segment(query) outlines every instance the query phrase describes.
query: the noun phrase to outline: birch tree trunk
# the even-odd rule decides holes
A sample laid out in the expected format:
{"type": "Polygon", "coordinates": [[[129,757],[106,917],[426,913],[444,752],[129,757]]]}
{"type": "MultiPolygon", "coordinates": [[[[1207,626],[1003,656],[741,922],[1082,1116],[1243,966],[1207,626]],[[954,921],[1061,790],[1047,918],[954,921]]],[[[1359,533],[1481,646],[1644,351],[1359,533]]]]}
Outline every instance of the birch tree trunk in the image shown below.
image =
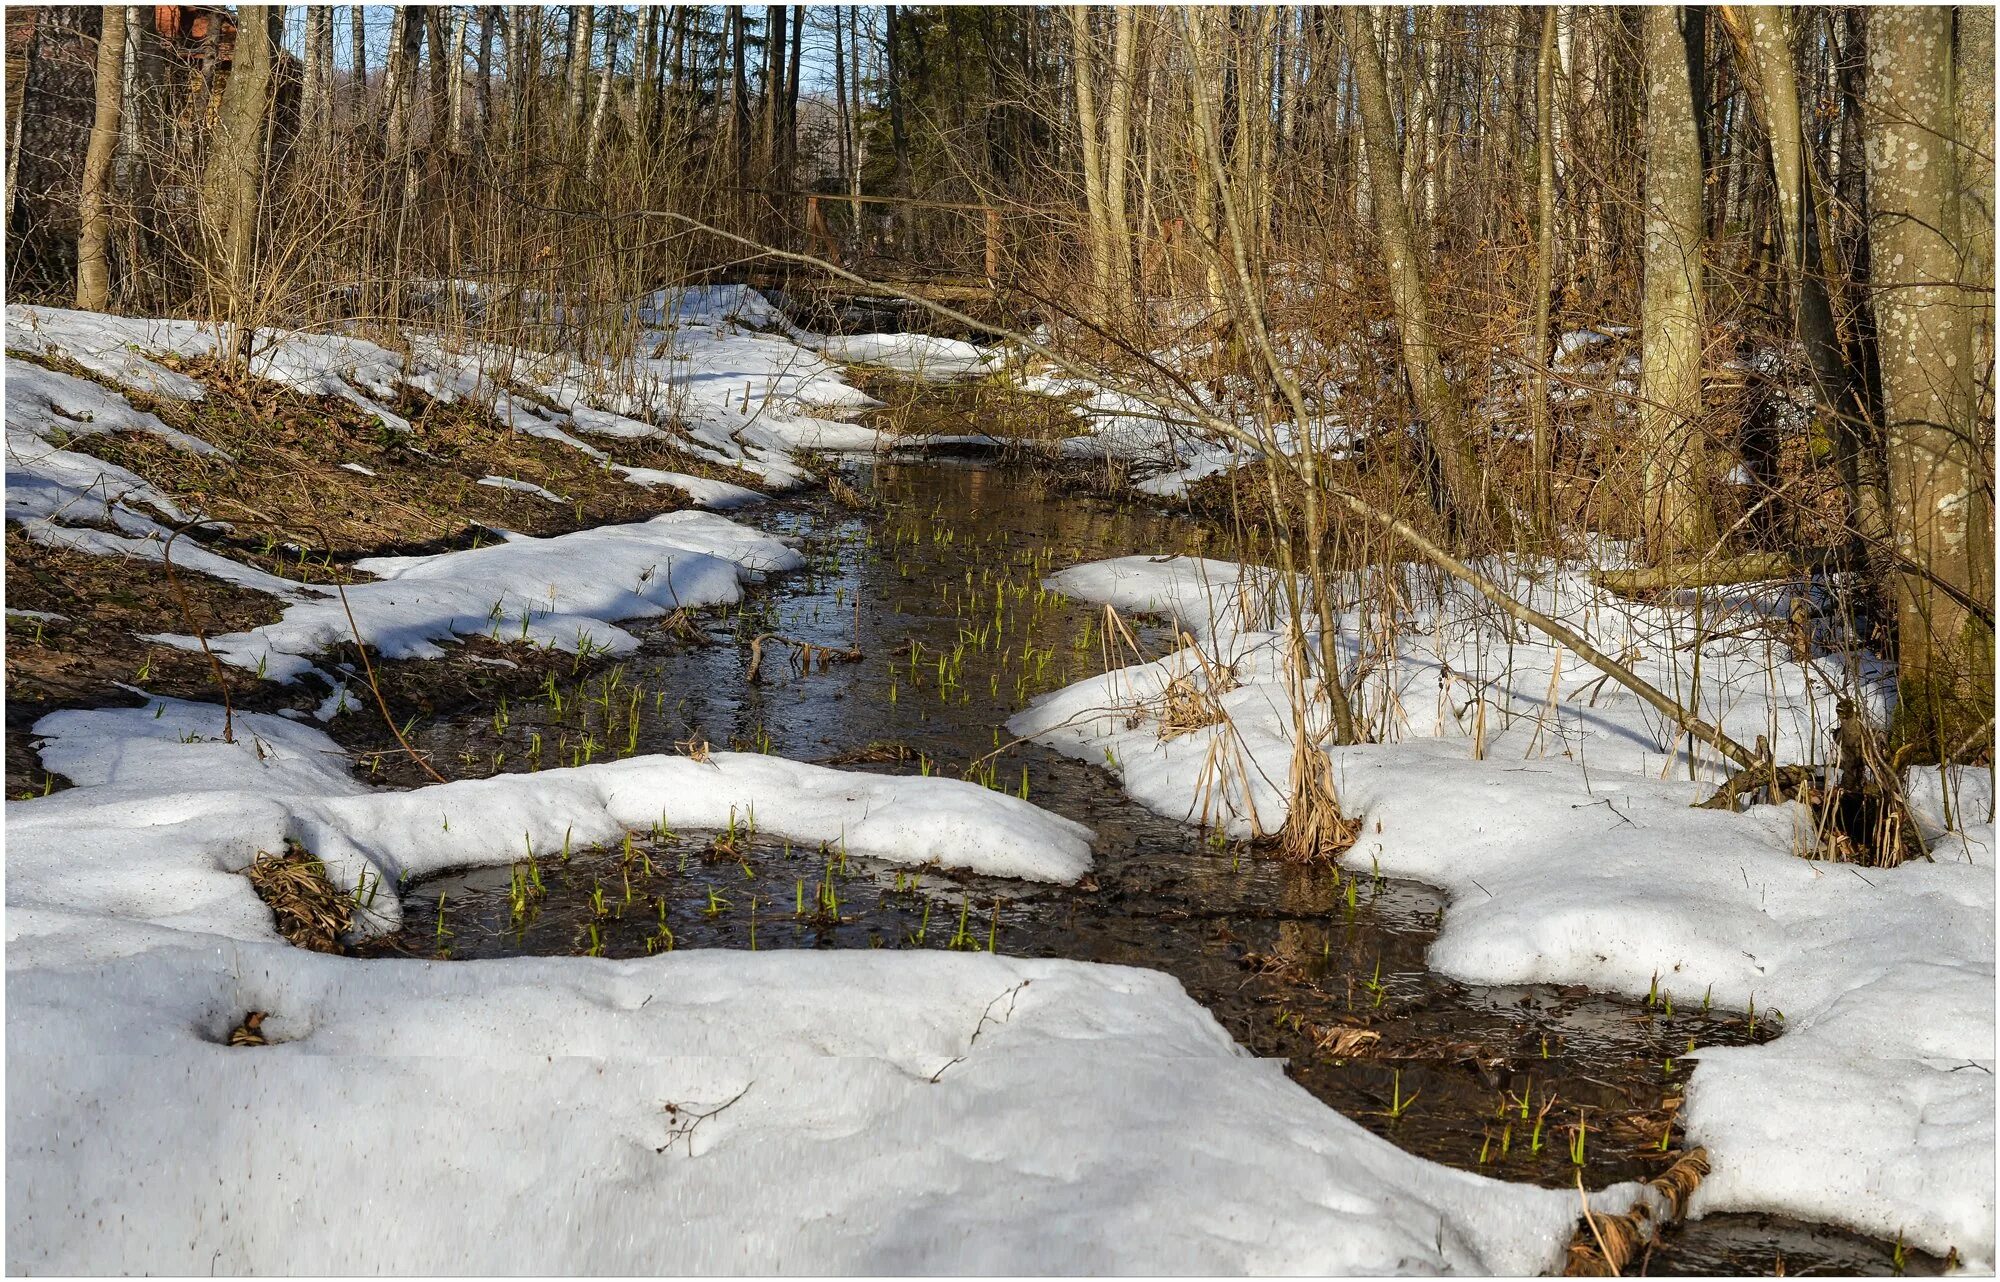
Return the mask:
{"type": "Polygon", "coordinates": [[[1702,305],[1703,173],[1681,6],[1654,6],[1644,10],[1644,44],[1647,86],[1640,429],[1645,454],[1642,521],[1650,554],[1663,561],[1679,553],[1704,551],[1712,528],[1703,494],[1705,470],[1702,412],[1703,309],[1702,305]]]}
{"type": "MultiPolygon", "coordinates": [[[[1966,246],[1961,225],[1952,9],[1902,6],[1868,10],[1865,115],[1871,284],[1880,351],[1891,510],[1896,551],[1905,568],[1896,585],[1901,730],[1905,741],[1941,753],[1992,709],[1992,630],[1965,603],[1992,601],[1991,466],[1976,417],[1973,358],[1978,311],[1992,304],[1961,278],[1966,246]]],[[[1993,76],[1989,47],[1986,66],[1966,73],[1993,76]]]]}
{"type": "Polygon", "coordinates": [[[332,144],[332,10],[327,6],[313,5],[305,9],[305,41],[301,106],[302,123],[313,152],[320,157],[329,156],[332,144]]]}
{"type": "Polygon", "coordinates": [[[367,51],[364,5],[349,5],[350,31],[350,55],[352,86],[352,122],[355,127],[368,118],[367,51]]]}
{"type": "Polygon", "coordinates": [[[448,148],[455,155],[463,155],[467,148],[468,128],[464,64],[467,50],[469,13],[464,7],[453,10],[446,92],[448,103],[448,148]]]}
{"type": "Polygon", "coordinates": [[[1384,72],[1366,10],[1350,7],[1342,10],[1353,61],[1359,111],[1377,225],[1409,385],[1422,431],[1429,443],[1442,491],[1434,503],[1441,515],[1461,524],[1475,521],[1482,512],[1498,520],[1498,510],[1488,512],[1479,469],[1456,393],[1450,384],[1430,320],[1428,292],[1418,266],[1413,233],[1401,185],[1401,162],[1384,72]]]}
{"type": "Polygon", "coordinates": [[[103,6],[95,73],[95,109],[82,176],[79,200],[80,224],[75,301],[80,310],[103,311],[109,306],[109,258],[111,173],[121,134],[127,25],[125,6],[103,6]]]}
{"type": "Polygon", "coordinates": [[[594,182],[598,176],[600,155],[610,112],[619,41],[618,27],[621,10],[615,6],[606,6],[605,11],[603,43],[604,59],[589,125],[585,148],[585,181],[594,182]]]}
{"type": "Polygon", "coordinates": [[[565,87],[564,127],[572,140],[580,137],[585,125],[586,87],[591,55],[591,35],[594,11],[591,5],[568,6],[569,25],[565,72],[565,87]]]}

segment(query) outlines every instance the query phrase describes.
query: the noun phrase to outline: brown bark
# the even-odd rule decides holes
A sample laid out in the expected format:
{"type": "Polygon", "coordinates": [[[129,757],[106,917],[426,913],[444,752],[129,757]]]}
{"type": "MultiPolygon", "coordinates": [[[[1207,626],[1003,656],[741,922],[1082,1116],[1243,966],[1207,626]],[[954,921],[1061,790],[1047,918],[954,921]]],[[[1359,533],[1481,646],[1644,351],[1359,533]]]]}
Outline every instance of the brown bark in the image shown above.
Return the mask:
{"type": "Polygon", "coordinates": [[[1660,560],[1684,552],[1704,552],[1713,528],[1705,500],[1706,466],[1702,416],[1703,300],[1702,247],[1704,226],[1701,151],[1683,27],[1684,10],[1677,6],[1655,6],[1645,10],[1646,139],[1640,430],[1645,452],[1642,520],[1649,552],[1660,560]]]}
{"type": "Polygon", "coordinates": [[[1497,507],[1489,512],[1476,456],[1466,433],[1463,409],[1449,381],[1431,322],[1427,287],[1419,268],[1414,235],[1401,186],[1401,163],[1383,68],[1366,10],[1351,8],[1341,10],[1353,58],[1362,137],[1367,152],[1375,215],[1408,379],[1416,410],[1434,456],[1443,491],[1438,510],[1455,521],[1476,523],[1481,514],[1498,519],[1497,507]]]}
{"type": "Polygon", "coordinates": [[[95,113],[84,164],[79,204],[80,226],[75,302],[79,309],[104,310],[109,306],[109,210],[112,165],[121,131],[127,22],[125,6],[103,6],[95,79],[95,113]]]}

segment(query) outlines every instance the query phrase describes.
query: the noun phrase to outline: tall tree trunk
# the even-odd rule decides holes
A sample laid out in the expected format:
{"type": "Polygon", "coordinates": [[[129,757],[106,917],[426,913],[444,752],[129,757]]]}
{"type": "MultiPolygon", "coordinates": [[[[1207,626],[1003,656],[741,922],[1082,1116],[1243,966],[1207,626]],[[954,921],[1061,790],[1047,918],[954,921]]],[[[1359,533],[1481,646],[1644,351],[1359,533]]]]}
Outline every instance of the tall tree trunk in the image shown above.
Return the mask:
{"type": "Polygon", "coordinates": [[[779,138],[778,189],[789,193],[794,186],[797,149],[797,125],[806,5],[795,5],[791,7],[791,28],[779,138]]]}
{"type": "Polygon", "coordinates": [[[445,26],[448,9],[442,6],[424,6],[428,56],[426,143],[430,150],[442,149],[447,143],[451,111],[449,94],[452,81],[448,64],[450,57],[450,35],[445,26]]]}
{"type": "Polygon", "coordinates": [[[393,162],[400,161],[408,144],[409,115],[407,87],[414,74],[412,46],[421,44],[421,32],[412,26],[422,21],[413,6],[394,6],[384,75],[380,126],[385,158],[393,162]]]}
{"type": "Polygon", "coordinates": [[[846,10],[849,17],[851,71],[849,82],[850,99],[847,116],[851,160],[849,174],[850,211],[857,249],[862,241],[863,214],[860,199],[863,184],[862,173],[866,161],[865,136],[861,127],[862,93],[862,29],[860,25],[861,10],[857,7],[846,10]]]}
{"type": "MultiPolygon", "coordinates": [[[[1868,11],[1868,79],[1865,106],[1872,294],[1880,350],[1892,519],[1897,552],[1906,569],[1897,579],[1900,722],[1906,740],[1932,752],[1944,752],[1992,711],[1993,631],[1964,602],[1992,603],[1991,458],[1981,447],[1972,361],[1977,311],[1992,302],[1961,276],[1967,248],[1961,225],[1952,9],[1900,5],[1868,11]]],[[[1967,74],[1993,76],[1989,44],[1984,68],[1967,68],[1967,74]]]]}
{"type": "Polygon", "coordinates": [[[603,38],[604,54],[595,103],[591,116],[585,148],[585,173],[587,181],[594,182],[598,176],[600,156],[608,123],[616,70],[619,41],[618,27],[622,10],[616,6],[606,6],[603,38]]]}
{"type": "Polygon", "coordinates": [[[1130,166],[1131,136],[1131,105],[1136,73],[1138,10],[1128,3],[1114,8],[1114,30],[1109,109],[1105,118],[1103,229],[1107,239],[1105,250],[1109,267],[1110,299],[1115,303],[1132,299],[1132,252],[1127,197],[1127,173],[1130,166]]]}
{"type": "Polygon", "coordinates": [[[1104,200],[1105,187],[1103,155],[1100,142],[1101,122],[1096,99],[1097,59],[1088,6],[1069,7],[1073,60],[1072,74],[1085,199],[1085,240],[1091,268],[1092,291],[1086,315],[1096,323],[1104,322],[1113,297],[1109,231],[1104,200]]]}
{"type": "Polygon", "coordinates": [[[1553,531],[1552,490],[1553,426],[1551,416],[1548,365],[1550,358],[1550,318],[1556,249],[1555,80],[1558,11],[1552,6],[1544,9],[1536,75],[1537,147],[1537,242],[1532,298],[1534,321],[1529,357],[1534,374],[1530,391],[1533,452],[1530,484],[1533,519],[1541,532],[1553,531]]]}
{"type": "Polygon", "coordinates": [[[1830,256],[1832,247],[1822,244],[1825,201],[1822,180],[1808,162],[1804,110],[1799,91],[1789,9],[1779,6],[1745,6],[1740,12],[1720,11],[1748,72],[1754,101],[1769,138],[1780,238],[1797,333],[1810,363],[1825,434],[1832,445],[1845,492],[1848,522],[1863,555],[1879,561],[1888,544],[1888,517],[1872,409],[1864,401],[1862,383],[1852,368],[1859,356],[1839,333],[1830,286],[1845,274],[1830,256]]]}
{"type": "Polygon", "coordinates": [[[731,203],[740,215],[748,182],[749,162],[751,142],[751,119],[748,95],[746,52],[747,26],[744,6],[736,5],[729,8],[729,23],[732,63],[730,128],[729,132],[734,170],[734,188],[731,203]]]}
{"type": "Polygon", "coordinates": [[[1422,429],[1429,443],[1443,492],[1436,505],[1441,513],[1463,524],[1483,514],[1501,520],[1498,506],[1488,503],[1458,397],[1450,384],[1430,320],[1427,286],[1419,269],[1411,223],[1401,188],[1401,163],[1384,71],[1366,10],[1345,7],[1342,12],[1353,60],[1362,137],[1367,156],[1376,220],[1409,384],[1422,429]]]}
{"type": "Polygon", "coordinates": [[[779,125],[779,105],[783,90],[786,30],[786,5],[766,5],[765,10],[765,34],[762,97],[758,155],[761,170],[768,179],[776,162],[777,150],[776,142],[779,125]]]}
{"type": "Polygon", "coordinates": [[[365,5],[349,5],[350,31],[350,49],[352,105],[351,127],[360,129],[363,121],[368,120],[367,47],[365,23],[365,5]]]}
{"type": "Polygon", "coordinates": [[[499,6],[483,5],[480,9],[477,66],[476,114],[475,131],[482,142],[491,137],[495,26],[499,15],[499,6]]]}
{"type": "Polygon", "coordinates": [[[1705,551],[1712,528],[1706,505],[1702,399],[1703,315],[1703,168],[1683,21],[1701,22],[1678,6],[1656,6],[1645,9],[1646,137],[1640,420],[1645,462],[1642,518],[1650,554],[1664,561],[1679,553],[1705,551]]]}
{"type": "Polygon", "coordinates": [[[462,155],[467,149],[469,134],[465,83],[465,60],[470,14],[466,8],[459,7],[452,10],[452,24],[446,92],[448,104],[448,148],[455,155],[462,155]]]}
{"type": "Polygon", "coordinates": [[[580,138],[585,127],[586,87],[591,59],[593,7],[588,5],[568,5],[569,27],[566,55],[564,127],[572,140],[580,138]]]}
{"type": "Polygon", "coordinates": [[[211,249],[212,277],[219,283],[226,302],[235,359],[247,359],[251,335],[257,223],[260,205],[266,117],[271,88],[273,55],[270,38],[273,6],[241,5],[238,11],[238,29],[230,74],[226,84],[202,186],[202,219],[211,249]]]}
{"type": "Polygon", "coordinates": [[[323,159],[330,154],[332,143],[332,9],[322,5],[312,5],[305,8],[305,41],[301,106],[302,123],[313,154],[323,159]]]}
{"type": "Polygon", "coordinates": [[[125,6],[103,6],[95,74],[95,111],[82,174],[80,196],[80,227],[75,302],[79,309],[101,311],[109,307],[110,176],[121,133],[127,27],[125,6]]]}

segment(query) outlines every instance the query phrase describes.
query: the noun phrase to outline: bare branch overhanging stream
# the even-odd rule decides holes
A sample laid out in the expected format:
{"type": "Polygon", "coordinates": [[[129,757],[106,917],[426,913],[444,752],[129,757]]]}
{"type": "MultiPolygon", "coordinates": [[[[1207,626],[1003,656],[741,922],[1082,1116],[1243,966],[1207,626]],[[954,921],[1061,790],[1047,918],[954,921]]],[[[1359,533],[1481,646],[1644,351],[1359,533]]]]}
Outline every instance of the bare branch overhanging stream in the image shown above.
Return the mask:
{"type": "MultiPolygon", "coordinates": [[[[1512,617],[1543,632],[1674,721],[1678,727],[1745,769],[1761,768],[1765,758],[1737,741],[1717,726],[1693,714],[1673,698],[1593,646],[1579,634],[1545,614],[1513,599],[1499,586],[1401,520],[1350,491],[1329,485],[1326,492],[1352,511],[1385,529],[1451,576],[1467,584],[1512,617]]],[[[665,210],[639,210],[632,216],[663,218],[775,258],[817,268],[863,288],[912,303],[955,323],[996,334],[1047,360],[1066,373],[1095,381],[1099,374],[1028,335],[977,320],[957,309],[850,271],[815,255],[772,247],[682,214],[665,210]]],[[[1205,428],[1256,451],[1267,444],[1239,425],[1200,408],[1166,404],[1144,392],[1122,389],[1170,419],[1205,428]]]]}

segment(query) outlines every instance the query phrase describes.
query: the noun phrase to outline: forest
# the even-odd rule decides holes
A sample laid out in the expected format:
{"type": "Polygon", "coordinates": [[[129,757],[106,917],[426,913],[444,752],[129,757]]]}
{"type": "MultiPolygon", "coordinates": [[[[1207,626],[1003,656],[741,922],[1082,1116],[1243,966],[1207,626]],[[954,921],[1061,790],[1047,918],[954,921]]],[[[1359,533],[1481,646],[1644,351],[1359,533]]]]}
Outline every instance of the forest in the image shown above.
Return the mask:
{"type": "Polygon", "coordinates": [[[17,1272],[1762,1274],[1990,1271],[1995,1264],[1994,9],[1976,6],[638,5],[11,6],[6,13],[7,1268],[17,1272]]]}

